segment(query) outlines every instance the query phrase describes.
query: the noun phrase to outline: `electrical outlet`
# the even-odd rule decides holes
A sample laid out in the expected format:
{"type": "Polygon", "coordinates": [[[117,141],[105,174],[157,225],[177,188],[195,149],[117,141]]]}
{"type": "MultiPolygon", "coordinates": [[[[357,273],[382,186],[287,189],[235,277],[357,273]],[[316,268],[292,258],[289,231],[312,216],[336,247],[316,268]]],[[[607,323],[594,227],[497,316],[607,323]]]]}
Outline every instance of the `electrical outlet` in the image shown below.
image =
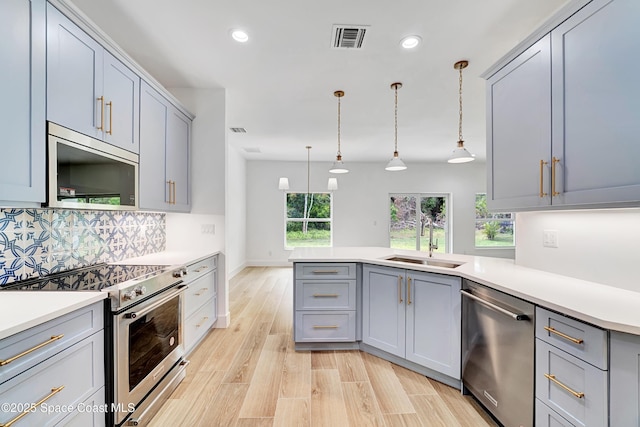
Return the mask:
{"type": "Polygon", "coordinates": [[[558,231],[556,230],[544,230],[543,233],[543,247],[553,248],[557,248],[559,247],[558,238],[558,231]]]}
{"type": "Polygon", "coordinates": [[[215,224],[202,224],[201,227],[201,233],[204,234],[215,234],[215,224]]]}

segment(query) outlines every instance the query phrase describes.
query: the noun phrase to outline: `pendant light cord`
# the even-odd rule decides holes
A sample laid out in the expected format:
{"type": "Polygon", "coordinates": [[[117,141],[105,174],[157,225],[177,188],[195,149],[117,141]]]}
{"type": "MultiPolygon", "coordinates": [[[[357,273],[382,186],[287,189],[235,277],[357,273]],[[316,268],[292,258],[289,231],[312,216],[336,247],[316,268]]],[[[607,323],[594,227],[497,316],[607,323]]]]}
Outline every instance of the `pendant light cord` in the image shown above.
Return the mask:
{"type": "Polygon", "coordinates": [[[338,146],[338,150],[337,155],[341,157],[341,96],[338,96],[338,110],[337,108],[338,114],[338,121],[337,119],[338,125],[337,134],[338,146]]]}
{"type": "Polygon", "coordinates": [[[395,94],[395,106],[394,117],[395,121],[394,125],[395,139],[394,154],[397,153],[397,140],[398,124],[397,120],[398,104],[398,84],[394,84],[395,94]]]}
{"type": "Polygon", "coordinates": [[[463,68],[461,65],[458,69],[459,69],[459,137],[458,141],[463,141],[462,134],[462,130],[463,110],[462,87],[463,79],[462,72],[463,68]]]}

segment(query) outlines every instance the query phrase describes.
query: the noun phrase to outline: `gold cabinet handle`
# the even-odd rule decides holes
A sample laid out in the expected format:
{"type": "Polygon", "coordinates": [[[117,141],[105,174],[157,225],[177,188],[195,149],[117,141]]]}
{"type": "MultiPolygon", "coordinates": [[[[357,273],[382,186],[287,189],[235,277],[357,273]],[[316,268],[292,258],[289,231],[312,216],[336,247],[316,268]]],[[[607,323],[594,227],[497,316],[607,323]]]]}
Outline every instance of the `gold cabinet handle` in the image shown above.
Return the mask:
{"type": "Polygon", "coordinates": [[[555,375],[545,373],[544,376],[551,381],[560,387],[572,394],[577,398],[584,398],[585,394],[585,393],[581,392],[577,392],[572,389],[556,379],[555,375]]]}
{"type": "Polygon", "coordinates": [[[196,296],[200,296],[204,293],[208,291],[208,288],[204,287],[206,288],[202,288],[197,292],[193,294],[196,296]]]}
{"type": "Polygon", "coordinates": [[[27,409],[9,421],[5,423],[0,423],[0,427],[11,427],[15,423],[30,413],[34,412],[34,410],[63,389],[64,389],[64,385],[59,387],[51,389],[51,393],[46,396],[39,401],[33,404],[28,405],[27,409]]]}
{"type": "Polygon", "coordinates": [[[97,101],[100,101],[100,111],[101,109],[100,116],[100,126],[96,128],[98,129],[96,130],[104,130],[104,96],[100,96],[102,97],[97,98],[97,101]]]}
{"type": "Polygon", "coordinates": [[[540,190],[539,197],[542,198],[548,195],[548,193],[544,192],[543,176],[544,174],[544,166],[548,164],[549,163],[543,160],[540,160],[540,190]]]}
{"type": "Polygon", "coordinates": [[[203,325],[208,321],[209,317],[204,317],[201,321],[201,322],[196,325],[196,328],[200,328],[203,325]]]}
{"type": "Polygon", "coordinates": [[[340,273],[336,270],[314,270],[313,269],[312,274],[337,274],[340,273]]]}
{"type": "Polygon", "coordinates": [[[173,181],[173,204],[175,205],[177,200],[176,193],[176,181],[173,181]]]}
{"type": "Polygon", "coordinates": [[[411,300],[411,283],[412,279],[413,278],[409,277],[407,283],[407,305],[411,305],[412,301],[411,300]]]}
{"type": "Polygon", "coordinates": [[[109,107],[109,129],[107,132],[105,129],[105,133],[112,135],[112,115],[113,105],[111,101],[109,103],[108,101],[105,105],[109,107]]]}
{"type": "Polygon", "coordinates": [[[64,333],[59,335],[51,336],[50,339],[35,346],[30,349],[23,352],[19,354],[4,360],[0,360],[0,366],[4,366],[26,355],[58,340],[64,337],[64,333]]]}
{"type": "Polygon", "coordinates": [[[207,267],[209,266],[205,265],[203,266],[202,266],[194,270],[194,272],[198,273],[209,268],[207,267]]]}
{"type": "Polygon", "coordinates": [[[339,294],[313,294],[313,297],[316,298],[335,298],[339,297],[339,294]]]}
{"type": "Polygon", "coordinates": [[[336,325],[315,325],[314,324],[313,329],[336,329],[339,327],[336,325]]]}
{"type": "Polygon", "coordinates": [[[403,303],[402,294],[402,288],[401,290],[402,284],[402,277],[400,274],[398,277],[398,295],[399,303],[401,304],[403,303]]]}
{"type": "Polygon", "coordinates": [[[560,162],[560,159],[554,156],[552,159],[552,167],[551,171],[552,177],[551,176],[552,184],[552,196],[554,197],[560,195],[560,193],[556,191],[556,164],[560,162]]]}
{"type": "Polygon", "coordinates": [[[174,181],[170,180],[169,180],[167,181],[166,181],[169,186],[169,197],[168,204],[175,204],[174,197],[173,199],[174,193],[173,189],[174,181]]]}
{"type": "Polygon", "coordinates": [[[544,329],[549,332],[559,336],[563,338],[576,344],[583,344],[585,340],[581,339],[574,338],[559,331],[549,326],[545,326],[544,329]]]}

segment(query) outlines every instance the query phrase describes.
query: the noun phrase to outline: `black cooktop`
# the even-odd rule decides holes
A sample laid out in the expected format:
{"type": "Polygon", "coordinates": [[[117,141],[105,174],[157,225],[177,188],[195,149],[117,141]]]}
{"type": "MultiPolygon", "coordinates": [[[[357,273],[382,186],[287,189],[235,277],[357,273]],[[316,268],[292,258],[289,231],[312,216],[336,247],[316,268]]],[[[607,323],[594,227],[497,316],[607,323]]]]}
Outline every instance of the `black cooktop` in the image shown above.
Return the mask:
{"type": "Polygon", "coordinates": [[[91,266],[69,270],[47,276],[28,279],[0,286],[0,290],[39,291],[97,291],[129,280],[142,278],[165,270],[168,266],[144,265],[120,265],[99,264],[91,266]]]}

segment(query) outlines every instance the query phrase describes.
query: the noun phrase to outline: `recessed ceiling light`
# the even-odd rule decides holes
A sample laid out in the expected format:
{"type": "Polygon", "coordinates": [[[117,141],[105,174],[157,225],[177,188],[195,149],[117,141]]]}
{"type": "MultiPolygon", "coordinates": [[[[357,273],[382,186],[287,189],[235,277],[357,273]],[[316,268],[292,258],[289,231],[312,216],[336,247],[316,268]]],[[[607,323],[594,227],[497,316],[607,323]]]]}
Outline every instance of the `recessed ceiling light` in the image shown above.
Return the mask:
{"type": "Polygon", "coordinates": [[[420,44],[422,38],[416,35],[412,35],[406,37],[401,40],[401,46],[406,49],[412,49],[416,47],[420,44]]]}
{"type": "Polygon", "coordinates": [[[248,41],[249,37],[247,33],[245,31],[236,29],[237,30],[232,30],[231,35],[233,39],[241,43],[244,43],[248,41]]]}

